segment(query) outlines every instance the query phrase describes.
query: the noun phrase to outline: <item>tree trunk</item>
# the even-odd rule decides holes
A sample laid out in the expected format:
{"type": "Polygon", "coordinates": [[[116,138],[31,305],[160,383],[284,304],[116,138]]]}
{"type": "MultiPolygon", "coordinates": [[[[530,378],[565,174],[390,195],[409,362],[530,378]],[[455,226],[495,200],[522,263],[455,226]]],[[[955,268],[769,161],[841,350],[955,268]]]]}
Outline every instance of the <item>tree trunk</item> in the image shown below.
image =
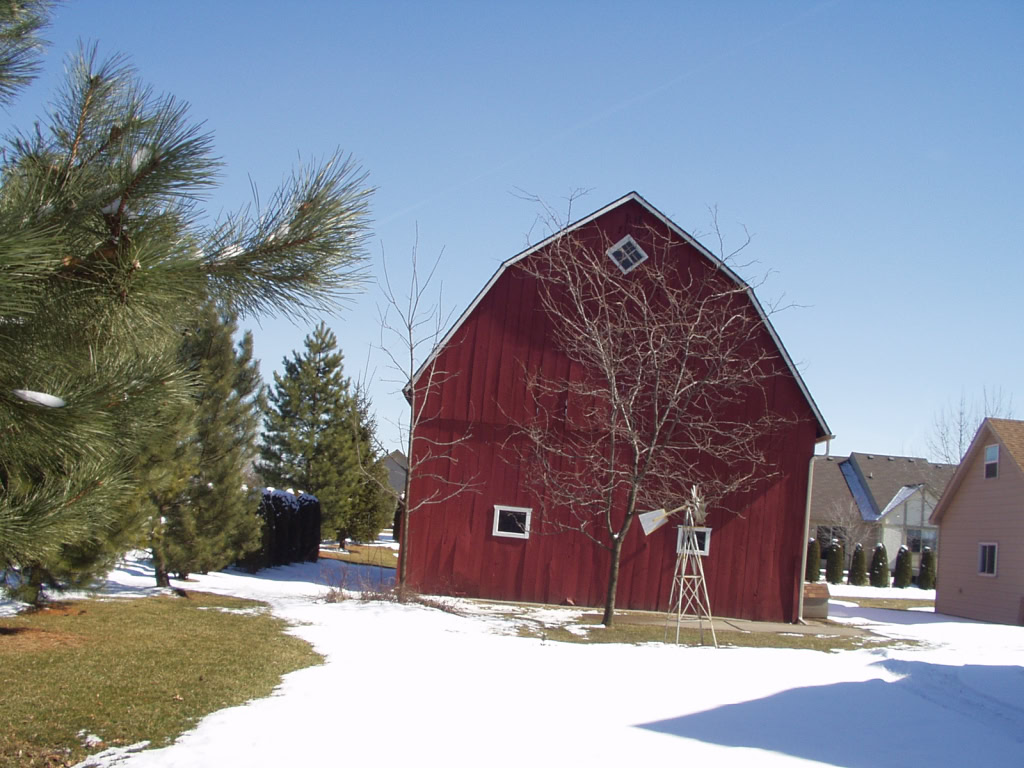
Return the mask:
{"type": "Polygon", "coordinates": [[[604,612],[602,622],[606,627],[611,627],[613,623],[620,563],[622,541],[622,537],[620,536],[613,539],[611,551],[611,560],[609,568],[608,584],[604,612]]]}
{"type": "Polygon", "coordinates": [[[155,566],[155,577],[157,586],[168,588],[170,587],[170,580],[169,573],[161,562],[155,566]]]}
{"type": "Polygon", "coordinates": [[[402,518],[399,548],[400,561],[399,586],[405,587],[407,578],[407,566],[409,515],[409,504],[405,503],[402,510],[402,518]]]}

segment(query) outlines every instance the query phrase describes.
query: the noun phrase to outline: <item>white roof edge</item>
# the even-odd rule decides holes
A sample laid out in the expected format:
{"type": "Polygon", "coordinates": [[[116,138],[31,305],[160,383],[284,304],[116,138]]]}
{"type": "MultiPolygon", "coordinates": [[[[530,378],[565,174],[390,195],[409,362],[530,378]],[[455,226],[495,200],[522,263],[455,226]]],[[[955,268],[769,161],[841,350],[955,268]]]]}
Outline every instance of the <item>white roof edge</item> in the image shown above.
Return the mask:
{"type": "Polygon", "coordinates": [[[542,240],[501,263],[494,274],[464,311],[456,320],[414,374],[412,381],[413,386],[424,370],[432,363],[495,283],[508,268],[567,233],[580,228],[629,201],[634,201],[640,204],[672,231],[697,250],[738,285],[743,287],[777,347],[812,411],[822,435],[816,442],[834,437],[831,432],[789,354],[750,285],[743,280],[720,259],[636,192],[632,191],[542,240]]]}

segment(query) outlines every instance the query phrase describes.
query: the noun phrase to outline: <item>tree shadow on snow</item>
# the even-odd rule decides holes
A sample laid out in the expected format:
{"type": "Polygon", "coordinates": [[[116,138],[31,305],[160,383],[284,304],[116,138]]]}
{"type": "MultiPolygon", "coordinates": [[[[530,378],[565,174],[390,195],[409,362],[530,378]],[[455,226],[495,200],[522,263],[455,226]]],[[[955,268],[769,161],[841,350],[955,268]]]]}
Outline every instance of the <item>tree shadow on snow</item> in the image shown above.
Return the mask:
{"type": "Polygon", "coordinates": [[[1017,666],[950,666],[913,661],[885,660],[873,664],[900,678],[890,683],[882,679],[798,688],[753,701],[733,704],[698,713],[639,725],[643,729],[730,747],[756,748],[848,768],[876,768],[883,765],[966,765],[983,760],[994,765],[1015,765],[1024,749],[1024,668],[1017,666]]]}
{"type": "Polygon", "coordinates": [[[391,589],[395,581],[395,569],[363,564],[353,564],[331,559],[322,559],[315,563],[301,563],[262,569],[252,574],[242,571],[234,571],[258,579],[277,582],[307,582],[345,589],[358,590],[372,589],[377,590],[391,589]]]}

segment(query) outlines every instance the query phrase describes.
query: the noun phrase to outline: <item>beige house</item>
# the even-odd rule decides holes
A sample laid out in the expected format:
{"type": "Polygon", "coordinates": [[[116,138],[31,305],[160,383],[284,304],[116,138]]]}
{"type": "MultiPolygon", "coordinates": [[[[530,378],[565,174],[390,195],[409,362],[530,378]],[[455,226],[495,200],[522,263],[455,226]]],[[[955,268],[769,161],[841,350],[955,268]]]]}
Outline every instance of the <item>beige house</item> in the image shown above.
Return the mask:
{"type": "Polygon", "coordinates": [[[942,530],[939,543],[936,612],[993,622],[1024,625],[1024,421],[988,418],[982,423],[964,458],[934,510],[931,519],[942,530]]]}

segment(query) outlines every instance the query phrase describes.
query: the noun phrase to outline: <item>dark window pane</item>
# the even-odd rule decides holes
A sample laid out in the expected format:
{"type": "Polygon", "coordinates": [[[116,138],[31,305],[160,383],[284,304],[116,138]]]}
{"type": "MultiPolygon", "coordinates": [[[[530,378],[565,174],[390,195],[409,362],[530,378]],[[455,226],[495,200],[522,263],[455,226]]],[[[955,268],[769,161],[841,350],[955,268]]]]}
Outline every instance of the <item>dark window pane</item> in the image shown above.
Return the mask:
{"type": "Polygon", "coordinates": [[[527,512],[508,510],[501,509],[499,513],[498,530],[505,533],[526,534],[526,526],[527,512]]]}

